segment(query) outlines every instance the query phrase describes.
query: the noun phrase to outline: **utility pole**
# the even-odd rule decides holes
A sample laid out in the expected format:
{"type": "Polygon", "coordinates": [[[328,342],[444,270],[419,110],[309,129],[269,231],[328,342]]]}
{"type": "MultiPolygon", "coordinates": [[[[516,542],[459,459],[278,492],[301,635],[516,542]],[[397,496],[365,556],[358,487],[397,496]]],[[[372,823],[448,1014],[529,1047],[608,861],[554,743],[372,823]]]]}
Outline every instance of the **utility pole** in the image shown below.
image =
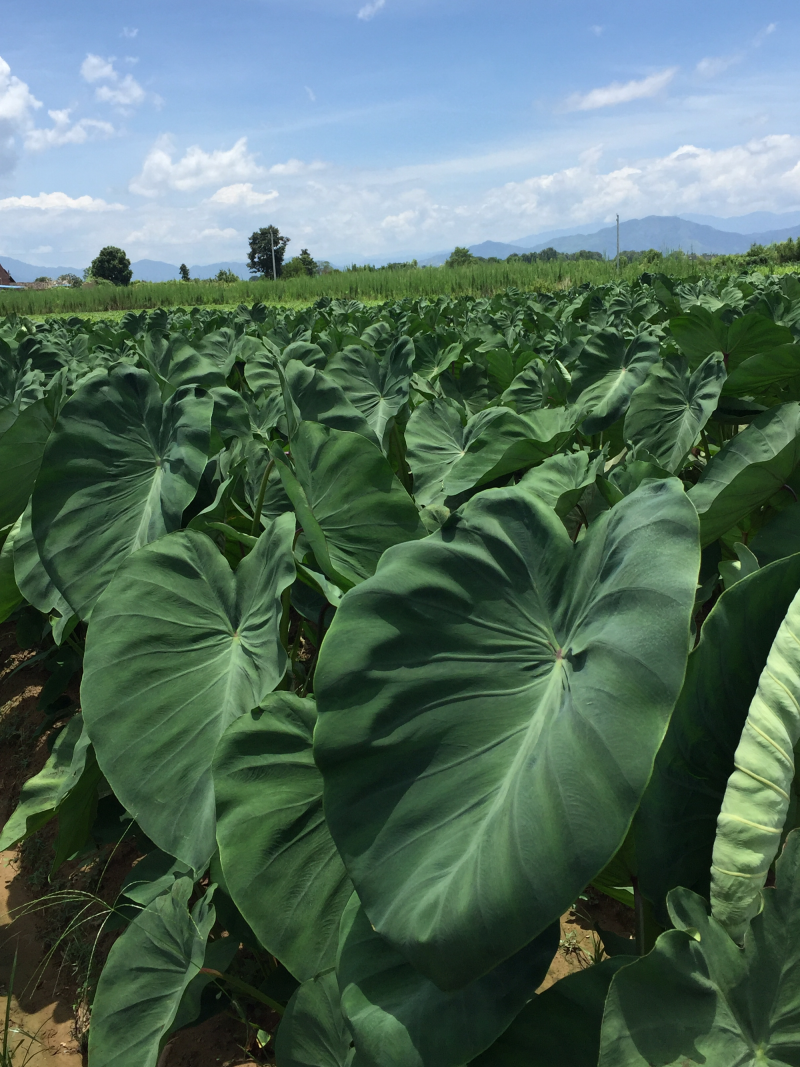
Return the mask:
{"type": "Polygon", "coordinates": [[[276,267],[274,245],[274,227],[272,227],[270,231],[271,241],[272,264],[273,268],[273,279],[275,282],[277,278],[276,271],[276,267]]]}
{"type": "Polygon", "coordinates": [[[616,216],[616,255],[617,273],[620,269],[620,228],[619,213],[616,216]]]}

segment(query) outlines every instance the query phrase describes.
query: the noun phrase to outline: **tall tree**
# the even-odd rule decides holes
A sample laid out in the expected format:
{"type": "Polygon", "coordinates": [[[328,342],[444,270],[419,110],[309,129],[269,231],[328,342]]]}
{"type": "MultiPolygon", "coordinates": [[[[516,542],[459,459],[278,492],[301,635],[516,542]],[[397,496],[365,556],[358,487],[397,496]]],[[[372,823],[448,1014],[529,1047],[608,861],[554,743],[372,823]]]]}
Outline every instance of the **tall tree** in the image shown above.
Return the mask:
{"type": "Polygon", "coordinates": [[[284,264],[282,272],[283,277],[309,276],[313,276],[318,273],[319,269],[317,264],[307,249],[302,249],[300,255],[293,258],[284,264]]]}
{"type": "Polygon", "coordinates": [[[113,246],[105,246],[92,262],[90,269],[90,276],[96,279],[104,279],[120,286],[127,286],[132,278],[132,273],[130,261],[123,249],[113,246]]]}
{"type": "Polygon", "coordinates": [[[249,239],[250,249],[248,256],[248,266],[251,273],[262,275],[269,278],[273,277],[273,269],[275,277],[281,276],[285,251],[290,239],[281,235],[277,227],[270,225],[254,232],[249,239]]]}
{"type": "Polygon", "coordinates": [[[181,263],[179,269],[180,277],[182,281],[190,281],[190,273],[188,268],[185,263],[181,263]]]}
{"type": "Polygon", "coordinates": [[[465,247],[456,247],[448,259],[446,265],[450,267],[464,266],[474,262],[475,256],[465,247]]]}

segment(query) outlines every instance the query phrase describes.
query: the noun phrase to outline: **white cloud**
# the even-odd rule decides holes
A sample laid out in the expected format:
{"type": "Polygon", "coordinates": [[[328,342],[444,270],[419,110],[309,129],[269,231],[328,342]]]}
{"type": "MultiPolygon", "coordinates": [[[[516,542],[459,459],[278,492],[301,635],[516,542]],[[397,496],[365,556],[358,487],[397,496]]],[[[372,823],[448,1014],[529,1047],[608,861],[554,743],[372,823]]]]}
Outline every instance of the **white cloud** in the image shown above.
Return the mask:
{"type": "Polygon", "coordinates": [[[386,0],[371,0],[361,7],[357,14],[358,18],[365,21],[369,21],[385,6],[386,0]]]}
{"type": "Polygon", "coordinates": [[[326,164],[320,161],[315,161],[309,164],[297,159],[292,158],[285,163],[272,165],[267,172],[271,175],[286,177],[294,177],[326,169],[326,164]]]}
{"type": "Polygon", "coordinates": [[[753,41],[753,46],[757,48],[761,46],[767,38],[775,32],[778,24],[773,22],[764,27],[756,36],[753,41]]]}
{"type": "Polygon", "coordinates": [[[26,83],[11,73],[11,69],[7,62],[0,57],[0,174],[12,170],[18,158],[18,138],[32,128],[34,112],[42,107],[42,103],[34,97],[26,83]]]}
{"type": "Polygon", "coordinates": [[[758,209],[780,211],[800,204],[800,136],[773,135],[716,151],[687,144],[666,156],[631,161],[605,173],[599,169],[599,153],[587,153],[575,167],[507,184],[490,191],[479,205],[474,203],[467,216],[482,218],[482,229],[515,221],[524,230],[534,220],[539,228],[605,218],[610,221],[618,210],[625,219],[651,214],[675,214],[692,211],[729,215],[758,209]]]}
{"type": "Polygon", "coordinates": [[[264,193],[255,192],[252,183],[236,183],[221,188],[210,197],[207,202],[233,208],[238,207],[249,208],[262,205],[277,198],[279,194],[274,189],[264,193]]]}
{"type": "Polygon", "coordinates": [[[305,90],[311,102],[316,102],[316,95],[312,89],[308,86],[305,86],[305,90]]]}
{"type": "Polygon", "coordinates": [[[98,101],[112,104],[123,110],[143,103],[147,97],[147,93],[131,74],[120,75],[113,65],[114,57],[105,58],[89,53],[81,66],[81,76],[90,84],[101,82],[106,83],[97,86],[95,96],[98,101]]]}
{"type": "Polygon", "coordinates": [[[115,80],[118,76],[113,65],[113,59],[105,59],[97,55],[89,53],[81,65],[80,72],[85,81],[92,83],[101,80],[115,80]]]}
{"type": "Polygon", "coordinates": [[[198,233],[198,239],[216,239],[229,240],[238,236],[238,231],[232,228],[228,228],[222,229],[218,227],[209,227],[198,233]]]}
{"type": "Polygon", "coordinates": [[[134,28],[124,27],[121,36],[128,39],[132,39],[137,37],[139,31],[138,28],[134,28]]]}
{"type": "Polygon", "coordinates": [[[126,210],[124,205],[116,203],[108,203],[102,199],[96,198],[86,195],[73,198],[62,192],[41,193],[34,197],[29,195],[7,197],[0,200],[0,211],[34,210],[50,213],[59,213],[69,211],[73,211],[94,213],[126,210]]]}
{"type": "Polygon", "coordinates": [[[246,137],[240,138],[231,149],[206,152],[197,145],[190,147],[181,159],[173,161],[174,146],[170,136],[162,136],[155,144],[147,156],[141,173],[130,182],[130,190],[141,195],[151,197],[169,189],[188,192],[227,181],[230,184],[264,176],[265,172],[248,150],[246,137]]]}
{"type": "Polygon", "coordinates": [[[68,144],[81,144],[92,138],[113,136],[115,132],[114,127],[108,122],[84,118],[73,124],[70,120],[71,109],[51,110],[48,113],[53,123],[52,127],[48,129],[33,128],[28,130],[25,137],[25,147],[30,151],[39,151],[68,144]]]}
{"type": "Polygon", "coordinates": [[[598,37],[602,35],[604,31],[604,27],[596,24],[589,27],[591,33],[598,37]]]}
{"type": "Polygon", "coordinates": [[[101,85],[96,91],[96,97],[99,101],[111,103],[121,107],[127,107],[139,105],[145,100],[146,94],[142,87],[131,75],[127,74],[114,85],[101,85]]]}
{"type": "Polygon", "coordinates": [[[743,57],[740,55],[729,55],[731,56],[705,57],[699,61],[696,67],[696,72],[703,77],[710,78],[717,76],[741,61],[743,57]]]}
{"type": "Polygon", "coordinates": [[[567,101],[567,110],[590,110],[627,103],[639,99],[653,97],[663,90],[674,78],[678,68],[672,67],[640,80],[633,80],[626,83],[614,82],[607,86],[594,89],[585,94],[574,94],[567,101]]]}

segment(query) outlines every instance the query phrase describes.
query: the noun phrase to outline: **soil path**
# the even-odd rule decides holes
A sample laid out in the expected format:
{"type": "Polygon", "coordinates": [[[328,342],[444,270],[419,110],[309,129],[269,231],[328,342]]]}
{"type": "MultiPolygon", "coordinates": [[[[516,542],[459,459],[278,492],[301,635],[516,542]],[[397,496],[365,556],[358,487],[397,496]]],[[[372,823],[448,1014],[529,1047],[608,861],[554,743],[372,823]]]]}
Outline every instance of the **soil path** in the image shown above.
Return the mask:
{"type": "Polygon", "coordinates": [[[12,1057],[13,1067],[40,1067],[56,1061],[60,1067],[81,1067],[83,1058],[74,1035],[75,1015],[71,999],[59,991],[59,972],[53,965],[45,966],[44,954],[36,932],[34,915],[17,916],[18,909],[30,903],[24,877],[18,870],[16,852],[0,852],[0,987],[6,996],[10,988],[12,994],[11,1025],[9,1047],[16,1050],[12,1057]],[[11,976],[16,954],[16,969],[11,989],[11,976]]]}

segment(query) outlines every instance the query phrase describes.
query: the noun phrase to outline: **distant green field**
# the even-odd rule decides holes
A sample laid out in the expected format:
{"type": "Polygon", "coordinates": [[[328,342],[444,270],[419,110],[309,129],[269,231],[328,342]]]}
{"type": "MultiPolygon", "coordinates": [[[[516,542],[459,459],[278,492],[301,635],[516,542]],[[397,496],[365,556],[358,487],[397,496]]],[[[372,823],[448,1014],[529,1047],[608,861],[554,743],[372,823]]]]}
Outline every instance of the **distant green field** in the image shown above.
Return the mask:
{"type": "MultiPolygon", "coordinates": [[[[641,273],[641,265],[630,264],[617,273],[613,262],[576,261],[545,263],[483,263],[457,268],[429,268],[389,271],[345,272],[275,281],[259,280],[228,284],[201,281],[150,283],[117,288],[65,289],[6,291],[0,294],[0,316],[14,314],[36,317],[63,314],[109,313],[160,307],[235,306],[260,302],[281,306],[308,305],[320,298],[353,299],[368,303],[410,298],[471,295],[489,297],[512,286],[524,291],[556,291],[587,282],[597,285],[618,279],[633,282],[641,273]]],[[[666,261],[657,268],[679,279],[697,273],[714,273],[706,262],[686,260],[666,261]]]]}

